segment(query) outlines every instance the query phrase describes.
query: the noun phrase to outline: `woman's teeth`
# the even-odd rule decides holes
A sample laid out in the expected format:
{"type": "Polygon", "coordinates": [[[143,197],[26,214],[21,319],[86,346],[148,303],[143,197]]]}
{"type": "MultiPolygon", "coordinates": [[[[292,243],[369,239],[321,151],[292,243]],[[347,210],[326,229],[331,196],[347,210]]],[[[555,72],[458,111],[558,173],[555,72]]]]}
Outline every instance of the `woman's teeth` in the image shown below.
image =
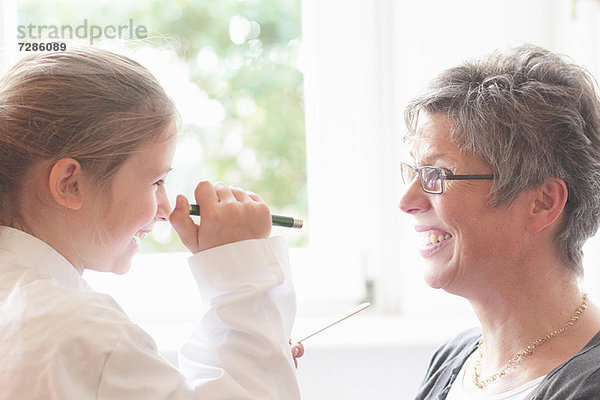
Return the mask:
{"type": "Polygon", "coordinates": [[[429,234],[431,235],[424,236],[425,242],[426,245],[438,243],[451,238],[453,236],[449,234],[441,235],[443,234],[429,234]]]}

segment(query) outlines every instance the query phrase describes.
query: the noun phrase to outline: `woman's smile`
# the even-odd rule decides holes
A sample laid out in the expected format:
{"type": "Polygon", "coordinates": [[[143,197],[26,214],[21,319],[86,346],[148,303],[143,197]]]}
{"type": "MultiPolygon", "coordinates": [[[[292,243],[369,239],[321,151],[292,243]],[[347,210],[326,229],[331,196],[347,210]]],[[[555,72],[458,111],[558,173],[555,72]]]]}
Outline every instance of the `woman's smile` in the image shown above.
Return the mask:
{"type": "Polygon", "coordinates": [[[421,226],[415,226],[415,231],[418,232],[420,238],[419,243],[419,253],[424,257],[431,257],[450,244],[452,241],[453,236],[449,233],[439,229],[421,226]]]}

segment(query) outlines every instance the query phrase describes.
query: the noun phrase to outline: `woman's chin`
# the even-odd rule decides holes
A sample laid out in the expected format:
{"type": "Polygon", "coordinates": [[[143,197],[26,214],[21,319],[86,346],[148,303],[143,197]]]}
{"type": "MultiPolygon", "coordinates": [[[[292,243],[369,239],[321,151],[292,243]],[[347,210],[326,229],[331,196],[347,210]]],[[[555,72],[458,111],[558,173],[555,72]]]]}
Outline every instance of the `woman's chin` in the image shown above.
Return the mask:
{"type": "Polygon", "coordinates": [[[447,280],[441,279],[439,276],[435,275],[430,275],[426,274],[424,278],[427,285],[432,288],[435,289],[444,289],[448,283],[447,280]]]}
{"type": "Polygon", "coordinates": [[[437,289],[446,289],[453,279],[454,277],[455,270],[450,263],[446,262],[441,262],[441,260],[434,260],[430,259],[425,262],[424,277],[426,284],[432,288],[437,289]]]}

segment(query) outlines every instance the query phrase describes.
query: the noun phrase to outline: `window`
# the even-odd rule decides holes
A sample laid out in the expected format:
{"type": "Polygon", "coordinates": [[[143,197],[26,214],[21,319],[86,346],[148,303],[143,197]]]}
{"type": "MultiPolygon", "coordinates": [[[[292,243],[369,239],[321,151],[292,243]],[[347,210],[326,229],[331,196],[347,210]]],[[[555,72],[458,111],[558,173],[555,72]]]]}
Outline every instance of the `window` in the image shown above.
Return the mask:
{"type": "MultiPolygon", "coordinates": [[[[22,42],[73,40],[123,52],[133,57],[153,72],[176,103],[181,116],[180,142],[172,171],[167,180],[167,189],[172,197],[182,192],[192,199],[196,182],[205,179],[234,183],[261,194],[275,213],[303,218],[308,226],[300,231],[274,227],[273,233],[286,236],[296,260],[304,260],[309,237],[303,80],[300,64],[301,5],[299,0],[213,1],[169,2],[160,1],[119,3],[118,7],[111,1],[88,3],[66,0],[49,3],[32,0],[2,3],[13,8],[12,25],[5,27],[6,37],[16,46],[15,36],[22,42]],[[132,46],[123,45],[133,35],[132,46]]],[[[197,319],[199,306],[185,305],[196,301],[195,288],[189,286],[190,275],[186,273],[185,250],[168,224],[156,224],[153,233],[146,238],[129,274],[123,277],[87,272],[85,277],[95,289],[112,294],[131,316],[155,336],[164,323],[191,323],[197,319]]],[[[303,272],[315,272],[308,267],[303,272]]]]}
{"type": "MultiPolygon", "coordinates": [[[[300,216],[307,214],[305,152],[302,74],[296,65],[300,38],[300,0],[242,2],[238,1],[148,2],[119,2],[118,8],[114,1],[84,3],[66,0],[49,3],[32,0],[18,2],[18,41],[35,41],[73,39],[92,45],[110,48],[127,41],[136,47],[125,50],[154,72],[176,103],[183,122],[178,156],[166,188],[174,195],[179,192],[191,196],[196,183],[203,178],[239,184],[262,195],[276,212],[300,216]]],[[[164,224],[144,242],[142,252],[184,250],[168,225],[164,224]]],[[[307,241],[306,231],[285,232],[294,245],[304,246],[307,241]]]]}

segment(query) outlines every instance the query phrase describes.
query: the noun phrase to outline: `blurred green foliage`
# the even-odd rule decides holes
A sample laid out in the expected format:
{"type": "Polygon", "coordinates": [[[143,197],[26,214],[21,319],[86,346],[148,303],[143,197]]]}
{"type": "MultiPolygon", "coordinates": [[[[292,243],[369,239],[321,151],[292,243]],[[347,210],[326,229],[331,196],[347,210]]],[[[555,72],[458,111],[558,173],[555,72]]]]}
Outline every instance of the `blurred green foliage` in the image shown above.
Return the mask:
{"type": "MultiPolygon", "coordinates": [[[[307,215],[306,168],[302,74],[297,66],[301,33],[300,0],[231,0],[117,1],[83,2],[72,0],[46,2],[26,0],[18,2],[18,23],[24,25],[79,25],[87,18],[88,23],[101,26],[127,24],[131,20],[137,25],[145,25],[149,36],[168,36],[179,45],[179,56],[186,63],[190,80],[205,92],[209,99],[216,101],[223,113],[216,124],[204,124],[183,120],[181,128],[183,136],[193,137],[202,150],[202,156],[188,163],[188,171],[172,171],[185,176],[181,191],[191,198],[197,180],[206,179],[234,183],[260,194],[276,213],[302,217],[307,215]]],[[[144,252],[184,250],[171,228],[161,227],[146,239],[141,247],[144,252]]],[[[308,239],[305,231],[293,231],[274,227],[274,233],[286,236],[293,246],[306,245],[308,239]]]]}

